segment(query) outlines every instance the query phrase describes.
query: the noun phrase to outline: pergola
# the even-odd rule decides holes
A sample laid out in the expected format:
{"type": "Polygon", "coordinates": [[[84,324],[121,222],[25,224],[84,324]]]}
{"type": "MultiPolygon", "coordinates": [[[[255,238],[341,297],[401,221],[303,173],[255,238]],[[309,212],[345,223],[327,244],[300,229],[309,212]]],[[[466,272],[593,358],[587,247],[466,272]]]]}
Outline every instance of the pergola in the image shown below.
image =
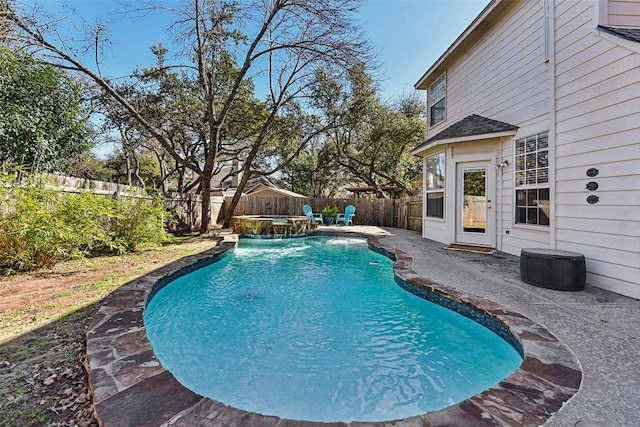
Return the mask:
{"type": "MultiPolygon", "coordinates": [[[[354,193],[356,198],[360,198],[360,195],[364,193],[376,193],[376,187],[353,187],[345,188],[345,190],[354,193]]],[[[389,194],[390,198],[397,198],[399,193],[402,192],[402,188],[395,186],[382,186],[378,189],[389,194]]]]}

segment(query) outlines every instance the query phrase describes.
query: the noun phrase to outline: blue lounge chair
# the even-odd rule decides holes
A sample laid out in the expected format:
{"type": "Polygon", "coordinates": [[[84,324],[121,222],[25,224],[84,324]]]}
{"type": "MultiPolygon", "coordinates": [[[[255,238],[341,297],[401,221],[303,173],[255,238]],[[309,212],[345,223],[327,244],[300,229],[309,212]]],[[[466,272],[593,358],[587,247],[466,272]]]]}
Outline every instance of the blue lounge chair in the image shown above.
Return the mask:
{"type": "Polygon", "coordinates": [[[322,214],[318,213],[313,213],[312,209],[310,205],[305,204],[303,207],[304,214],[310,219],[312,223],[323,224],[323,219],[322,214]]]}
{"type": "Polygon", "coordinates": [[[352,220],[355,215],[356,208],[352,205],[348,205],[345,209],[345,213],[343,214],[338,214],[336,217],[336,224],[342,223],[345,225],[353,224],[352,220]]]}

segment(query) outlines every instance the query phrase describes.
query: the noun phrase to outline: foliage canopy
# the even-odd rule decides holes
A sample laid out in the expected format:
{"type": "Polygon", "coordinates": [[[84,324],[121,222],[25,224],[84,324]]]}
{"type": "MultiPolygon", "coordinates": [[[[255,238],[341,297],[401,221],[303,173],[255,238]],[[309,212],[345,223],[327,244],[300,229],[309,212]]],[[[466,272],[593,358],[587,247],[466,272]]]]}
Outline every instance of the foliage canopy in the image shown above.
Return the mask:
{"type": "Polygon", "coordinates": [[[33,170],[46,171],[53,171],[60,162],[90,149],[91,128],[87,116],[82,114],[81,88],[70,76],[50,65],[37,61],[22,51],[12,51],[0,44],[0,162],[29,167],[33,170]]]}

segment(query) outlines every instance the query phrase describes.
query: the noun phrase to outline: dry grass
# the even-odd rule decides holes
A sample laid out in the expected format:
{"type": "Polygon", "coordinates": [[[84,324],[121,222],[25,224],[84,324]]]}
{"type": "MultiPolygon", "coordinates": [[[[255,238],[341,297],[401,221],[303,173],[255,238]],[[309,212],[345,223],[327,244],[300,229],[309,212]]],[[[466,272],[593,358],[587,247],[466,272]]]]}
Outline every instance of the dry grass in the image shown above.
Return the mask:
{"type": "Polygon", "coordinates": [[[102,299],[112,291],[126,282],[156,269],[179,258],[209,249],[218,242],[215,238],[179,238],[173,243],[164,247],[119,257],[103,257],[62,263],[51,269],[0,279],[0,394],[0,427],[27,426],[97,426],[92,414],[92,403],[83,366],[86,330],[102,299]]]}

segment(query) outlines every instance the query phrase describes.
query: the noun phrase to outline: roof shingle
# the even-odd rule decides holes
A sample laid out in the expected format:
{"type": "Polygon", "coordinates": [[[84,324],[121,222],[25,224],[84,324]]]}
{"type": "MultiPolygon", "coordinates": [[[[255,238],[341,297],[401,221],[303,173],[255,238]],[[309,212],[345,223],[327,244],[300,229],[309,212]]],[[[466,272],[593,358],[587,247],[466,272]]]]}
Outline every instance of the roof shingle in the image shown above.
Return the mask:
{"type": "Polygon", "coordinates": [[[627,40],[640,43],[640,28],[618,28],[603,26],[599,25],[597,28],[601,31],[608,33],[627,40]]]}
{"type": "Polygon", "coordinates": [[[415,148],[413,152],[424,146],[428,145],[435,141],[479,135],[484,135],[518,130],[518,126],[477,115],[472,114],[455,123],[428,139],[422,144],[415,148]]]}

